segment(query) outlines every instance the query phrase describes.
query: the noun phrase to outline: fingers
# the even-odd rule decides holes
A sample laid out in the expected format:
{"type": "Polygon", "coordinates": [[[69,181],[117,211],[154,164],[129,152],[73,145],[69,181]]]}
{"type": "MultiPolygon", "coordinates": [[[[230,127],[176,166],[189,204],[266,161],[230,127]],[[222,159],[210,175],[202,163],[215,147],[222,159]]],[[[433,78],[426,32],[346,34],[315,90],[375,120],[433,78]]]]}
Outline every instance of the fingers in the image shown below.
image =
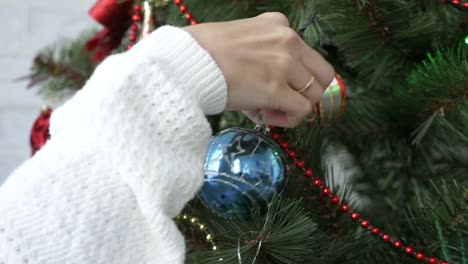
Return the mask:
{"type": "Polygon", "coordinates": [[[321,97],[323,92],[323,88],[309,70],[304,67],[300,60],[295,60],[289,68],[289,72],[288,75],[289,79],[288,83],[297,91],[300,91],[305,88],[308,89],[300,94],[305,97],[314,105],[319,101],[321,97]],[[306,84],[309,85],[309,81],[311,86],[312,87],[306,88],[306,84]]]}
{"type": "Polygon", "coordinates": [[[269,107],[257,112],[254,121],[260,120],[264,124],[290,128],[297,126],[312,110],[312,105],[309,100],[290,87],[285,87],[276,92],[274,97],[270,98],[269,107]],[[258,114],[262,114],[261,118],[258,114]]]}
{"type": "Polygon", "coordinates": [[[302,63],[306,68],[315,78],[317,84],[322,87],[322,91],[326,89],[330,84],[334,77],[335,72],[332,66],[316,51],[309,47],[306,43],[302,41],[300,49],[301,54],[300,58],[302,63]]]}

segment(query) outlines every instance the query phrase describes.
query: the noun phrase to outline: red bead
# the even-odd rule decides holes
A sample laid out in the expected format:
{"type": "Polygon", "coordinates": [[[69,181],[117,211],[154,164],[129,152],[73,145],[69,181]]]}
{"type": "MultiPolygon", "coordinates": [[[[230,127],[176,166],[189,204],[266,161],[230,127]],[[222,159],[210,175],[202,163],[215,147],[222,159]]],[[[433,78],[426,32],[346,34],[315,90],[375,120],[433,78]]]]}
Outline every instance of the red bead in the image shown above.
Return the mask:
{"type": "Polygon", "coordinates": [[[136,14],[132,16],[132,20],[136,22],[141,20],[141,16],[136,14]]]}
{"type": "Polygon", "coordinates": [[[278,133],[272,133],[272,138],[275,140],[279,140],[280,138],[280,134],[278,133]]]}
{"type": "Polygon", "coordinates": [[[441,0],[442,3],[445,4],[447,3],[447,0],[441,0]]]}
{"type": "Polygon", "coordinates": [[[441,261],[441,263],[439,264],[449,264],[449,262],[445,261],[441,261]]]}
{"type": "Polygon", "coordinates": [[[430,264],[437,264],[438,262],[438,260],[437,259],[433,257],[429,257],[427,262],[430,264]]]}
{"type": "Polygon", "coordinates": [[[136,34],[132,33],[133,34],[130,34],[128,38],[129,38],[129,40],[133,42],[134,41],[136,41],[136,37],[137,39],[136,34]]]}
{"type": "Polygon", "coordinates": [[[393,242],[393,246],[396,248],[401,248],[402,247],[402,243],[398,240],[396,240],[393,242]]]}
{"type": "Polygon", "coordinates": [[[295,164],[296,166],[297,167],[301,169],[304,168],[304,161],[300,160],[296,160],[295,164]]]}
{"type": "Polygon", "coordinates": [[[322,183],[320,179],[317,179],[313,180],[313,185],[317,186],[317,187],[321,186],[322,183]]]}
{"type": "Polygon", "coordinates": [[[468,8],[468,2],[464,2],[466,3],[463,3],[463,7],[468,8]]]}
{"type": "Polygon", "coordinates": [[[133,8],[135,12],[140,12],[141,10],[141,6],[139,5],[135,5],[133,8]]]}
{"type": "Polygon", "coordinates": [[[192,18],[192,14],[191,14],[187,12],[185,15],[185,17],[187,20],[191,20],[192,18]]]}
{"type": "Polygon", "coordinates": [[[190,25],[195,25],[199,23],[195,20],[193,19],[192,19],[190,21],[190,25]]]}
{"type": "Polygon", "coordinates": [[[352,220],[357,221],[359,218],[359,214],[355,212],[350,213],[350,216],[352,220]]]}
{"type": "Polygon", "coordinates": [[[129,50],[133,47],[133,44],[129,44],[127,47],[128,51],[129,50]]]}
{"type": "Polygon", "coordinates": [[[346,212],[345,213],[349,211],[349,206],[345,204],[344,203],[341,207],[342,212],[346,212]]]}
{"type": "Polygon", "coordinates": [[[280,144],[281,148],[286,149],[288,148],[288,143],[286,142],[281,142],[280,144]]]}
{"type": "Polygon", "coordinates": [[[182,4],[182,1],[180,0],[174,0],[174,2],[177,6],[178,5],[182,4]]]}
{"type": "Polygon", "coordinates": [[[460,4],[460,0],[453,0],[452,3],[455,4],[460,4]]]}
{"type": "Polygon", "coordinates": [[[297,158],[296,157],[296,153],[294,151],[290,150],[288,152],[288,156],[293,159],[297,158]]]}
{"type": "Polygon", "coordinates": [[[337,195],[333,195],[330,200],[332,200],[330,201],[334,204],[338,204],[340,200],[340,199],[337,195]]]}
{"type": "Polygon", "coordinates": [[[390,240],[390,236],[387,234],[383,234],[382,236],[382,240],[385,242],[389,242],[390,240]]]}
{"type": "Polygon", "coordinates": [[[330,189],[326,187],[322,189],[322,195],[325,196],[329,196],[330,194],[330,189]]]}
{"type": "Polygon", "coordinates": [[[408,246],[408,247],[405,248],[405,252],[408,254],[412,254],[414,252],[413,248],[412,248],[408,246]]]}
{"type": "Polygon", "coordinates": [[[425,258],[424,254],[419,252],[415,254],[415,256],[417,260],[424,260],[425,258]]]}
{"type": "Polygon", "coordinates": [[[369,222],[366,220],[362,220],[361,223],[361,227],[365,229],[367,229],[369,226],[369,222]]]}
{"type": "Polygon", "coordinates": [[[371,233],[374,235],[379,235],[380,233],[380,232],[379,228],[375,227],[374,226],[371,230],[371,233]]]}
{"type": "Polygon", "coordinates": [[[185,5],[181,4],[179,7],[180,12],[185,13],[187,11],[187,7],[185,5]]]}
{"type": "Polygon", "coordinates": [[[304,176],[308,178],[312,178],[313,177],[313,173],[312,170],[308,169],[304,171],[304,176]]]}
{"type": "Polygon", "coordinates": [[[136,32],[138,29],[138,25],[136,24],[132,24],[131,27],[131,31],[136,32]]]}

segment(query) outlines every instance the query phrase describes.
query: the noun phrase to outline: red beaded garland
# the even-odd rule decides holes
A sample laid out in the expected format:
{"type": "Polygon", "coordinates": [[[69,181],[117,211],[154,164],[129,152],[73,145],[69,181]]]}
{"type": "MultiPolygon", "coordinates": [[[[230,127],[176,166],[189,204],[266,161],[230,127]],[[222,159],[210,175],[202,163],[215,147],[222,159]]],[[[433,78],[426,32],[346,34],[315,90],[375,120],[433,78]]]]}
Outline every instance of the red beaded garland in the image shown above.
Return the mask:
{"type": "Polygon", "coordinates": [[[137,14],[136,14],[132,16],[132,20],[136,22],[140,21],[141,20],[141,16],[137,14]]]}
{"type": "Polygon", "coordinates": [[[331,191],[330,190],[330,189],[326,187],[322,189],[322,195],[325,196],[329,196],[331,191]]]}
{"type": "Polygon", "coordinates": [[[429,257],[427,262],[430,264],[437,264],[438,262],[438,260],[437,259],[433,257],[429,257]]]}
{"type": "Polygon", "coordinates": [[[276,133],[272,133],[272,138],[275,140],[279,140],[280,138],[280,134],[276,133]]]}
{"type": "Polygon", "coordinates": [[[408,246],[408,247],[405,248],[405,252],[408,254],[412,254],[414,252],[413,248],[412,248],[408,246]]]}
{"type": "Polygon", "coordinates": [[[393,243],[394,247],[397,248],[401,248],[402,247],[402,243],[398,240],[395,240],[393,243]]]}
{"type": "Polygon", "coordinates": [[[313,185],[318,186],[316,187],[321,186],[322,183],[320,179],[314,179],[313,181],[313,185]]]}
{"type": "Polygon", "coordinates": [[[463,2],[460,0],[441,0],[441,3],[444,4],[450,4],[455,7],[462,10],[467,11],[468,11],[468,2],[463,2]]]}
{"type": "Polygon", "coordinates": [[[371,230],[371,233],[374,235],[379,235],[380,233],[380,232],[379,228],[375,227],[374,226],[371,230]]]}
{"type": "Polygon", "coordinates": [[[346,212],[345,213],[349,211],[349,206],[345,204],[344,203],[341,207],[342,212],[346,212]]]}
{"type": "Polygon", "coordinates": [[[418,260],[424,260],[425,258],[424,254],[420,252],[418,252],[417,254],[416,252],[415,258],[418,260]]]}
{"type": "Polygon", "coordinates": [[[382,240],[385,242],[389,242],[391,240],[389,235],[387,234],[383,234],[382,236],[382,240]]]}
{"type": "Polygon", "coordinates": [[[297,167],[301,169],[304,168],[305,164],[304,165],[304,161],[300,160],[296,160],[295,164],[296,166],[297,167]]]}
{"type": "Polygon", "coordinates": [[[368,221],[366,220],[362,220],[361,223],[361,227],[365,229],[367,229],[369,226],[370,225],[368,221]]]}
{"type": "MultiPolygon", "coordinates": [[[[303,169],[305,177],[313,179],[313,180],[312,183],[316,186],[321,188],[322,194],[326,196],[330,196],[330,199],[333,204],[339,204],[340,198],[335,195],[331,195],[330,189],[326,186],[322,186],[321,180],[317,178],[314,179],[313,178],[313,171],[309,169],[304,169],[304,161],[300,160],[296,160],[297,157],[295,152],[288,149],[290,147],[286,141],[281,141],[280,144],[281,148],[287,151],[289,157],[295,160],[295,164],[298,168],[303,169]]],[[[192,26],[198,23],[188,11],[186,6],[182,4],[182,0],[174,0],[174,4],[178,6],[180,11],[185,14],[185,18],[189,21],[192,26]]],[[[279,141],[280,137],[280,134],[274,131],[275,127],[270,125],[269,127],[272,131],[271,136],[274,140],[279,141]]],[[[361,220],[360,223],[362,228],[368,229],[371,224],[366,220],[361,220]]],[[[347,213],[350,209],[347,204],[341,204],[340,208],[342,212],[347,213]]],[[[351,219],[355,221],[359,220],[359,214],[356,212],[352,212],[350,215],[351,219]]],[[[383,234],[381,238],[385,242],[391,242],[391,237],[387,234],[383,234]]],[[[380,235],[380,230],[376,227],[372,227],[371,232],[374,235],[380,235]]],[[[395,248],[400,248],[403,246],[401,242],[396,240],[392,243],[395,248]]],[[[408,254],[413,254],[413,249],[410,247],[406,247],[404,251],[408,254]]],[[[415,258],[419,259],[424,260],[425,256],[421,253],[417,253],[415,258]]],[[[437,263],[437,259],[432,257],[428,259],[428,263],[437,263]]],[[[442,261],[441,264],[449,264],[445,261],[442,261]]],[[[452,3],[459,1],[460,0],[452,0],[452,3]]],[[[464,3],[463,5],[466,5],[468,8],[468,3],[464,3]]],[[[445,0],[441,0],[444,2],[445,0]]]]}
{"type": "Polygon", "coordinates": [[[282,148],[286,150],[288,147],[289,146],[287,142],[280,142],[281,149],[282,148]]]}
{"type": "Polygon", "coordinates": [[[339,204],[340,199],[337,195],[333,195],[330,200],[332,200],[330,201],[334,204],[339,204]]]}

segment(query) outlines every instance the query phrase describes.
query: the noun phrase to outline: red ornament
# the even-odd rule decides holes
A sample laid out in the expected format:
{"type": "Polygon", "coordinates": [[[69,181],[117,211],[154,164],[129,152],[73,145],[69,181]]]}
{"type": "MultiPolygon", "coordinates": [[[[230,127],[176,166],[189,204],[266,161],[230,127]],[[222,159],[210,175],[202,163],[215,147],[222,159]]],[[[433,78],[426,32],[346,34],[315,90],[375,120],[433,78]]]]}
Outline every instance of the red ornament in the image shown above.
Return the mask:
{"type": "Polygon", "coordinates": [[[130,34],[128,38],[129,38],[129,40],[133,42],[136,41],[136,37],[137,39],[136,34],[132,33],[133,34],[130,34]]]}
{"type": "Polygon", "coordinates": [[[330,194],[330,189],[326,187],[322,189],[322,195],[325,196],[329,196],[330,194]]]}
{"type": "Polygon", "coordinates": [[[390,236],[387,234],[383,234],[382,236],[382,240],[385,242],[389,242],[390,240],[390,236]]]}
{"type": "Polygon", "coordinates": [[[468,2],[464,2],[466,3],[463,3],[463,7],[468,8],[468,2]]]}
{"type": "Polygon", "coordinates": [[[415,256],[417,260],[421,260],[420,261],[425,259],[425,257],[423,253],[419,252],[415,254],[415,256]]]}
{"type": "Polygon", "coordinates": [[[133,11],[137,13],[141,12],[141,6],[139,5],[134,5],[133,10],[135,10],[133,11]]]}
{"type": "Polygon", "coordinates": [[[449,264],[449,262],[445,261],[443,261],[439,264],[449,264]]]}
{"type": "Polygon", "coordinates": [[[402,247],[402,243],[398,240],[396,240],[393,242],[393,246],[396,248],[401,248],[402,247]]]}
{"type": "Polygon", "coordinates": [[[114,49],[119,46],[127,30],[131,23],[131,18],[130,9],[133,4],[133,0],[125,1],[118,4],[119,0],[100,0],[89,10],[89,15],[105,27],[104,28],[87,41],[85,46],[88,51],[94,51],[93,60],[97,62],[102,60],[114,49]]]}
{"type": "Polygon", "coordinates": [[[344,203],[341,207],[342,212],[346,213],[347,212],[349,211],[349,206],[345,204],[344,203]]]}
{"type": "Polygon", "coordinates": [[[332,200],[330,201],[334,204],[339,204],[340,199],[337,195],[333,195],[330,200],[332,200]]]}
{"type": "Polygon", "coordinates": [[[175,5],[179,6],[180,5],[182,4],[182,1],[180,0],[174,0],[175,5]]]}
{"type": "Polygon", "coordinates": [[[413,248],[412,248],[408,246],[408,247],[405,248],[405,252],[408,254],[412,254],[414,252],[413,248]]]}
{"type": "Polygon", "coordinates": [[[136,24],[132,24],[130,29],[131,29],[132,32],[136,32],[138,29],[138,25],[136,24]]]}
{"type": "Polygon", "coordinates": [[[452,0],[452,3],[455,4],[460,4],[460,0],[452,0]]]}
{"type": "Polygon", "coordinates": [[[185,13],[187,11],[187,7],[185,5],[181,4],[179,7],[180,12],[185,13]]]}
{"type": "Polygon", "coordinates": [[[313,177],[313,173],[312,170],[308,169],[304,171],[304,176],[308,178],[312,178],[313,177]]]}
{"type": "Polygon", "coordinates": [[[193,19],[191,20],[190,21],[190,25],[195,25],[199,23],[195,20],[193,19]]]}
{"type": "Polygon", "coordinates": [[[32,156],[44,145],[50,136],[49,133],[49,123],[52,110],[50,107],[44,107],[37,119],[35,121],[31,129],[30,137],[31,155],[32,156]]]}
{"type": "Polygon", "coordinates": [[[300,160],[296,160],[295,164],[296,166],[297,167],[301,169],[304,168],[305,164],[304,165],[304,161],[300,160]]]}
{"type": "Polygon", "coordinates": [[[365,229],[367,229],[369,226],[369,222],[366,220],[362,220],[361,223],[361,227],[365,229]]]}
{"type": "Polygon", "coordinates": [[[350,216],[352,220],[357,221],[359,218],[359,214],[355,212],[350,213],[350,216]]]}
{"type": "Polygon", "coordinates": [[[380,233],[380,232],[379,228],[375,227],[374,226],[371,230],[371,233],[374,235],[379,235],[380,233]]]}
{"type": "Polygon", "coordinates": [[[192,14],[187,12],[185,15],[185,17],[187,20],[191,20],[192,18],[192,14]]]}
{"type": "Polygon", "coordinates": [[[131,50],[129,49],[133,48],[134,45],[132,44],[128,44],[127,46],[127,50],[131,50]]]}
{"type": "Polygon", "coordinates": [[[438,262],[438,260],[437,259],[433,257],[429,257],[427,262],[430,264],[437,264],[438,262]]]}

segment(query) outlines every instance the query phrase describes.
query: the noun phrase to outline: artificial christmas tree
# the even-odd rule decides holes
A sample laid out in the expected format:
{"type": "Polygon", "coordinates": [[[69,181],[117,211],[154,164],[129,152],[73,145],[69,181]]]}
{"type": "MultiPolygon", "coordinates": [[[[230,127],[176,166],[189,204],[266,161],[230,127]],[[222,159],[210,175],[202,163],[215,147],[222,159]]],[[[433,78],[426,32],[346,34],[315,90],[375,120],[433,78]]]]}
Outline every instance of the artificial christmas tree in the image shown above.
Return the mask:
{"type": "MultiPolygon", "coordinates": [[[[61,96],[64,92],[79,89],[97,63],[109,54],[131,48],[151,28],[166,24],[184,25],[249,17],[268,11],[279,11],[288,16],[292,28],[296,29],[306,41],[332,63],[342,79],[338,93],[326,95],[311,118],[295,129],[271,128],[267,135],[281,148],[289,166],[286,187],[269,201],[266,212],[252,208],[244,208],[250,215],[226,220],[213,213],[198,199],[193,200],[177,220],[188,241],[188,263],[468,263],[468,144],[468,3],[459,1],[348,0],[336,1],[323,0],[219,1],[185,0],[165,1],[124,1],[102,0],[93,7],[91,15],[107,26],[87,42],[85,51],[83,38],[59,52],[44,51],[35,59],[31,81],[35,84],[41,82],[41,90],[45,96],[61,96]],[[332,101],[339,106],[339,111],[326,110],[332,101]]],[[[241,114],[230,112],[210,118],[214,133],[232,127],[254,128],[254,124],[241,114]]]]}

